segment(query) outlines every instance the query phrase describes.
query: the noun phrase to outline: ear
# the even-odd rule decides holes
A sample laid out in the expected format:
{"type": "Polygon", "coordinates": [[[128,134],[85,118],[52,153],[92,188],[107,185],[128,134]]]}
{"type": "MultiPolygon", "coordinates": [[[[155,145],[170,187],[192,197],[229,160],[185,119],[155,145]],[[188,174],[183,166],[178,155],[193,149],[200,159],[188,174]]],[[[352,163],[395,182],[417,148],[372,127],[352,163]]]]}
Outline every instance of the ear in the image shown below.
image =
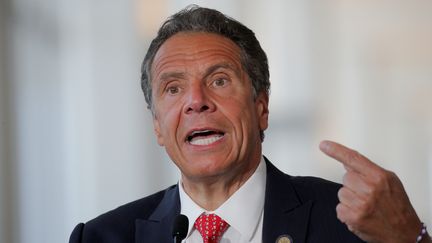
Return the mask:
{"type": "Polygon", "coordinates": [[[162,136],[160,128],[160,123],[155,113],[153,116],[153,120],[154,132],[156,136],[158,144],[161,146],[164,146],[163,134],[162,136]]]}
{"type": "Polygon", "coordinates": [[[257,97],[255,101],[256,110],[257,114],[258,121],[260,130],[263,131],[267,129],[268,125],[268,118],[269,112],[268,108],[269,98],[268,94],[264,91],[262,91],[257,97]]]}

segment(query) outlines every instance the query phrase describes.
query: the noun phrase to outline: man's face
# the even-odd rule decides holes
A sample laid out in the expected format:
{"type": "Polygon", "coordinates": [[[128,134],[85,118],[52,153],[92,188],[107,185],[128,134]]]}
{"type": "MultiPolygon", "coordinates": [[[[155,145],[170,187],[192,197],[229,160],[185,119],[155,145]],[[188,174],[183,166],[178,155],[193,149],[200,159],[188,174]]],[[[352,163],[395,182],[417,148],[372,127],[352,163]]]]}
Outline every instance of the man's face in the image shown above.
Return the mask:
{"type": "Polygon", "coordinates": [[[266,130],[268,123],[268,97],[263,91],[254,98],[251,82],[241,63],[240,49],[233,41],[219,35],[207,33],[178,33],[167,40],[159,49],[154,59],[151,69],[154,109],[154,127],[158,142],[161,146],[165,146],[166,151],[182,172],[183,177],[193,180],[223,176],[231,176],[244,173],[253,168],[259,163],[261,152],[260,130],[266,130]]]}

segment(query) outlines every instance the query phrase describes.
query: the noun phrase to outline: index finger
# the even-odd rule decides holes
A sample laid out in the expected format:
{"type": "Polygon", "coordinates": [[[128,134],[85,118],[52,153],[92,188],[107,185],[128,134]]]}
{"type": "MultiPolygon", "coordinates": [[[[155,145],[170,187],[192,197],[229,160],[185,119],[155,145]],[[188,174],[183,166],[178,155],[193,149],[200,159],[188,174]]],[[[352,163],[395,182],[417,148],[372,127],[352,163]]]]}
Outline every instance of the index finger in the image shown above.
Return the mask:
{"type": "Polygon", "coordinates": [[[321,151],[327,155],[337,160],[343,164],[347,169],[351,169],[361,174],[365,175],[369,174],[372,170],[380,169],[380,167],[358,152],[338,143],[324,140],[319,145],[321,151]]]}

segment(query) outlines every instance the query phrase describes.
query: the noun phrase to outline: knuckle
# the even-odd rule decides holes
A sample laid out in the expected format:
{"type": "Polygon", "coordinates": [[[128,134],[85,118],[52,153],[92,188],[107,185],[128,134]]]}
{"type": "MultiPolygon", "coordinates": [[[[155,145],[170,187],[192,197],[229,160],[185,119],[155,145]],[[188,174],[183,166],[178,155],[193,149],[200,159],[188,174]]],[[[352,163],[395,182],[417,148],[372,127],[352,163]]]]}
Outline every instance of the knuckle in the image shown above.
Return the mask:
{"type": "Polygon", "coordinates": [[[338,197],[340,201],[346,198],[347,196],[348,191],[347,190],[345,187],[341,187],[343,188],[340,188],[337,194],[338,197]]]}
{"type": "Polygon", "coordinates": [[[348,228],[351,232],[355,233],[356,232],[356,228],[352,225],[351,224],[347,225],[348,228]]]}
{"type": "Polygon", "coordinates": [[[400,180],[394,172],[385,170],[381,170],[375,174],[371,183],[370,190],[370,194],[375,195],[381,195],[381,194],[392,190],[392,187],[395,185],[400,184],[400,180]]]}
{"type": "Polygon", "coordinates": [[[358,219],[360,220],[367,217],[373,213],[373,200],[367,200],[363,201],[359,201],[358,208],[359,209],[358,214],[358,219]]]}
{"type": "Polygon", "coordinates": [[[353,225],[349,224],[351,225],[347,225],[348,229],[355,234],[357,234],[361,231],[359,231],[359,227],[357,225],[353,225]]]}
{"type": "Polygon", "coordinates": [[[377,178],[380,183],[385,183],[389,181],[390,179],[390,174],[388,172],[384,171],[380,171],[378,174],[377,178]]]}
{"type": "Polygon", "coordinates": [[[355,174],[352,172],[349,171],[345,173],[342,179],[343,179],[343,183],[344,185],[349,184],[352,180],[353,182],[353,178],[355,177],[355,174]]]}
{"type": "Polygon", "coordinates": [[[365,213],[360,209],[359,208],[355,208],[347,209],[347,207],[341,203],[339,203],[336,207],[336,211],[337,217],[340,221],[355,228],[361,227],[362,223],[363,224],[366,217],[365,213]]]}
{"type": "Polygon", "coordinates": [[[358,151],[354,150],[353,150],[349,152],[348,155],[348,160],[351,161],[355,161],[359,160],[362,156],[358,151]]]}
{"type": "Polygon", "coordinates": [[[340,221],[344,223],[346,222],[346,218],[343,207],[344,207],[340,202],[336,207],[336,213],[337,217],[340,221]]]}
{"type": "Polygon", "coordinates": [[[391,171],[387,171],[387,173],[388,181],[394,183],[398,183],[400,181],[398,177],[395,172],[391,171]]]}
{"type": "Polygon", "coordinates": [[[365,187],[364,191],[365,191],[367,195],[367,199],[370,201],[374,201],[375,197],[381,194],[382,192],[382,184],[376,183],[377,184],[373,183],[375,184],[370,184],[365,187]]]}
{"type": "Polygon", "coordinates": [[[348,181],[348,172],[344,174],[342,180],[342,182],[345,186],[348,181]]]}
{"type": "Polygon", "coordinates": [[[379,188],[377,187],[381,187],[378,185],[369,185],[364,189],[366,200],[373,201],[375,195],[380,195],[382,190],[379,188]]]}
{"type": "Polygon", "coordinates": [[[351,218],[350,223],[354,226],[362,225],[361,224],[362,220],[363,222],[364,217],[364,213],[360,210],[361,211],[357,211],[353,213],[351,218]]]}
{"type": "Polygon", "coordinates": [[[382,195],[383,191],[382,187],[378,186],[368,186],[365,190],[366,194],[363,198],[363,201],[361,201],[360,205],[362,205],[362,210],[365,212],[369,212],[373,210],[373,206],[377,204],[379,200],[382,195]]]}
{"type": "Polygon", "coordinates": [[[375,185],[374,188],[379,187],[388,183],[390,179],[390,176],[388,172],[383,170],[380,170],[376,172],[373,177],[373,184],[375,185]]]}
{"type": "Polygon", "coordinates": [[[342,199],[344,194],[343,193],[343,188],[342,188],[338,190],[337,195],[340,201],[341,197],[342,199]]]}

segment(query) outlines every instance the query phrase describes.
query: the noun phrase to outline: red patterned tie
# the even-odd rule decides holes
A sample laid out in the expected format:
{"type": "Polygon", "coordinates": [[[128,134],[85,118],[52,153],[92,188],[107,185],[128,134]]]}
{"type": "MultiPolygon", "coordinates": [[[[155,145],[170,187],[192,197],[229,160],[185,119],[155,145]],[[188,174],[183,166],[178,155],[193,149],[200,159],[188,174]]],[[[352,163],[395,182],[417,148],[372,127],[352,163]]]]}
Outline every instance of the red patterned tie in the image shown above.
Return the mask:
{"type": "Polygon", "coordinates": [[[199,231],[203,239],[203,243],[218,243],[221,237],[226,230],[229,226],[225,221],[218,216],[214,214],[203,214],[197,218],[194,224],[195,228],[199,231]]]}

